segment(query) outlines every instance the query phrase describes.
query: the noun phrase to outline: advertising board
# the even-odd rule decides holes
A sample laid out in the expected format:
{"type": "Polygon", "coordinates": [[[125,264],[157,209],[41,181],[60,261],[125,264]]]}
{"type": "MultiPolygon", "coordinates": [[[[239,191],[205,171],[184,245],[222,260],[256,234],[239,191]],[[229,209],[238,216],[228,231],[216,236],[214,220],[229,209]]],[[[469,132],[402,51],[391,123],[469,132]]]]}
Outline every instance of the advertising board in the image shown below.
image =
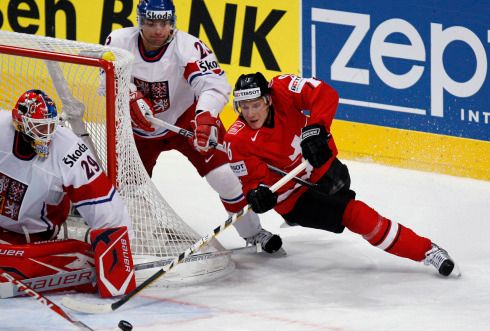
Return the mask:
{"type": "Polygon", "coordinates": [[[488,61],[490,54],[489,5],[483,2],[445,1],[443,8],[441,1],[423,1],[395,2],[387,0],[370,1],[368,5],[358,1],[330,1],[308,0],[303,2],[302,28],[303,34],[303,75],[315,76],[328,82],[339,91],[341,102],[337,118],[357,122],[487,141],[490,141],[490,76],[488,68],[488,61]]]}

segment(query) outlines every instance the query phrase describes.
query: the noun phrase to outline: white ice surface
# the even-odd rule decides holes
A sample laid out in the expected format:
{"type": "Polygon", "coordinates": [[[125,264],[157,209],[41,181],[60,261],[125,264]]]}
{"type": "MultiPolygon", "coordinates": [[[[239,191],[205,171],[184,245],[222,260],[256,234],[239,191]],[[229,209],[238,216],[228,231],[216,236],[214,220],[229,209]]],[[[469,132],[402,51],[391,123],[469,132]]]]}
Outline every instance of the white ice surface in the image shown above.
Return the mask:
{"type": "MultiPolygon", "coordinates": [[[[360,237],[346,231],[340,235],[300,227],[281,228],[282,220],[272,211],[261,217],[264,227],[281,235],[288,255],[281,258],[268,258],[253,254],[233,255],[237,268],[226,278],[209,283],[181,288],[154,288],[146,290],[116,311],[105,315],[70,314],[96,330],[117,330],[117,322],[122,319],[130,321],[136,330],[211,330],[256,331],[319,330],[345,331],[364,330],[446,330],[490,330],[490,215],[490,182],[400,169],[366,163],[347,161],[352,177],[352,186],[358,197],[386,216],[411,228],[419,234],[428,237],[449,251],[464,275],[458,279],[445,279],[438,276],[434,268],[390,255],[371,246],[360,237]]],[[[215,193],[193,170],[190,164],[178,153],[163,154],[154,172],[156,184],[173,207],[198,233],[205,234],[228,218],[215,193]]],[[[77,330],[71,324],[30,298],[0,300],[0,330],[77,330]]],[[[234,229],[228,229],[218,238],[227,249],[244,245],[234,229]]],[[[99,303],[105,301],[90,295],[74,295],[80,299],[99,303]]],[[[49,295],[50,299],[59,303],[63,295],[49,295]]]]}

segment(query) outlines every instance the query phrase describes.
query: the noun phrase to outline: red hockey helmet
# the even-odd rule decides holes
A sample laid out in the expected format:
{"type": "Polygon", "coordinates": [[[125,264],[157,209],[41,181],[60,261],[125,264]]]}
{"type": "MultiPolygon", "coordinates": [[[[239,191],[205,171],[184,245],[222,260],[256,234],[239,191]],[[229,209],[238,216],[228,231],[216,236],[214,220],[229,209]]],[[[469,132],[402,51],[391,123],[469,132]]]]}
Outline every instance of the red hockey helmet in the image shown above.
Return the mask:
{"type": "Polygon", "coordinates": [[[16,130],[24,134],[32,139],[32,145],[34,149],[39,156],[46,157],[49,150],[48,146],[57,128],[59,118],[55,103],[41,90],[28,90],[21,95],[12,111],[13,124],[16,130]]]}

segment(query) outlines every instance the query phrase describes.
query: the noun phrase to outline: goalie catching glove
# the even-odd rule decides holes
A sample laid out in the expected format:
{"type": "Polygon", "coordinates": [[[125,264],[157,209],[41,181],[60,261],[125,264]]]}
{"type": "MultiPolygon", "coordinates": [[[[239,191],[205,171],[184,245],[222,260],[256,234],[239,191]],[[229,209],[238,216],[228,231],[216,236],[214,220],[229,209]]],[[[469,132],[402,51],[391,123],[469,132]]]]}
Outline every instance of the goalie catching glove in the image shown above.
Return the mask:
{"type": "Polygon", "coordinates": [[[302,155],[314,168],[318,168],[325,164],[328,160],[333,154],[328,145],[328,141],[331,136],[327,131],[324,126],[317,124],[312,124],[314,125],[309,125],[302,128],[301,143],[302,155]]]}
{"type": "Polygon", "coordinates": [[[277,194],[271,191],[269,187],[261,183],[256,189],[250,190],[247,194],[246,198],[248,203],[250,204],[253,211],[258,214],[266,212],[274,208],[277,203],[277,194]]]}
{"type": "Polygon", "coordinates": [[[198,110],[195,115],[195,119],[191,121],[191,125],[194,132],[194,138],[193,143],[195,148],[199,153],[203,154],[207,153],[209,149],[213,148],[218,141],[218,129],[220,128],[221,124],[220,120],[216,117],[212,115],[207,111],[198,110]]]}
{"type": "Polygon", "coordinates": [[[128,293],[136,287],[134,267],[130,247],[130,243],[127,229],[125,226],[122,227],[98,229],[91,230],[90,234],[96,267],[97,284],[100,296],[104,298],[128,293]]]}
{"type": "Polygon", "coordinates": [[[133,128],[141,129],[145,131],[152,132],[155,130],[152,126],[150,122],[145,117],[153,117],[153,108],[151,102],[145,97],[141,91],[134,91],[130,93],[130,114],[133,128]]]}

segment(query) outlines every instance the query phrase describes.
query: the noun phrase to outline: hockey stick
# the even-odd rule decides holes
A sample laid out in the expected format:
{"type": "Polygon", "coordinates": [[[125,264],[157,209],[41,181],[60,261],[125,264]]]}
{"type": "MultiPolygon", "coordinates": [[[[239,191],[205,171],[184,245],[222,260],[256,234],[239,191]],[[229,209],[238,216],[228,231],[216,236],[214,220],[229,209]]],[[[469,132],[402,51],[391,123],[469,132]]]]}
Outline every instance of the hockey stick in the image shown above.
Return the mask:
{"type": "MultiPolygon", "coordinates": [[[[95,268],[87,268],[83,269],[56,274],[27,279],[23,279],[22,281],[25,285],[36,289],[39,293],[61,289],[74,286],[88,284],[96,281],[96,275],[95,268]]],[[[6,299],[26,294],[14,284],[10,283],[0,283],[0,299],[6,299]]],[[[209,252],[200,254],[196,254],[188,257],[183,261],[185,263],[205,260],[210,259],[233,252],[233,249],[229,251],[215,252],[209,252]]],[[[165,266],[172,262],[171,258],[137,264],[134,267],[135,271],[139,271],[149,269],[165,266]]]]}
{"type": "MultiPolygon", "coordinates": [[[[151,116],[147,116],[146,119],[150,122],[156,125],[164,128],[170,131],[189,138],[194,138],[194,133],[190,131],[167,122],[151,116]]],[[[302,185],[312,188],[316,188],[317,185],[307,181],[295,176],[292,180],[302,185]]],[[[214,141],[210,141],[210,145],[214,148],[222,152],[227,153],[226,149],[223,145],[218,143],[214,141]]],[[[272,171],[284,176],[288,173],[272,165],[267,164],[268,168],[272,171]]]]}
{"type": "MultiPolygon", "coordinates": [[[[211,232],[202,237],[193,244],[178,256],[174,258],[170,264],[155,273],[138,286],[132,291],[113,303],[103,304],[94,304],[82,302],[66,297],[62,301],[63,305],[73,310],[81,312],[94,314],[99,313],[104,313],[113,311],[117,309],[127,302],[133,297],[148,286],[157,279],[165,274],[190,255],[197,251],[201,247],[218,235],[248,212],[250,208],[250,205],[246,205],[243,209],[229,217],[225,222],[217,227],[211,232]]],[[[303,162],[293,169],[293,170],[270,187],[271,191],[274,192],[279,189],[300,172],[305,169],[307,165],[307,161],[303,161],[303,162]]]]}
{"type": "MultiPolygon", "coordinates": [[[[308,181],[298,177],[294,177],[293,180],[297,183],[312,189],[317,190],[318,190],[318,184],[312,183],[308,181]]],[[[287,172],[283,171],[283,170],[276,167],[272,165],[268,164],[267,163],[268,168],[272,171],[283,176],[287,175],[287,172]]]]}
{"type": "Polygon", "coordinates": [[[81,330],[90,331],[94,331],[94,330],[82,322],[73,318],[60,307],[46,297],[40,294],[13,276],[5,272],[3,272],[0,276],[7,280],[14,285],[20,290],[29,296],[33,297],[37,301],[46,306],[59,315],[71,323],[76,326],[81,330]]]}
{"type": "MultiPolygon", "coordinates": [[[[96,282],[96,269],[92,267],[50,275],[24,279],[21,281],[26,285],[35,288],[37,292],[42,293],[91,283],[96,282]]],[[[242,247],[229,249],[223,251],[194,254],[186,258],[183,263],[199,262],[229,254],[237,254],[252,251],[253,246],[242,247]]],[[[10,282],[0,283],[0,299],[6,299],[25,295],[25,293],[10,282]]],[[[135,271],[141,271],[166,266],[174,259],[168,258],[154,261],[135,264],[134,267],[135,271]]],[[[285,251],[283,249],[275,253],[267,253],[269,257],[273,257],[285,255],[285,251]]]]}
{"type": "MultiPolygon", "coordinates": [[[[192,138],[194,137],[194,133],[190,131],[185,129],[169,123],[152,116],[146,116],[146,119],[150,122],[156,125],[164,128],[170,131],[186,137],[188,138],[192,138]]],[[[222,152],[226,153],[226,149],[223,145],[218,143],[219,142],[211,141],[208,143],[214,148],[222,152]]]]}

